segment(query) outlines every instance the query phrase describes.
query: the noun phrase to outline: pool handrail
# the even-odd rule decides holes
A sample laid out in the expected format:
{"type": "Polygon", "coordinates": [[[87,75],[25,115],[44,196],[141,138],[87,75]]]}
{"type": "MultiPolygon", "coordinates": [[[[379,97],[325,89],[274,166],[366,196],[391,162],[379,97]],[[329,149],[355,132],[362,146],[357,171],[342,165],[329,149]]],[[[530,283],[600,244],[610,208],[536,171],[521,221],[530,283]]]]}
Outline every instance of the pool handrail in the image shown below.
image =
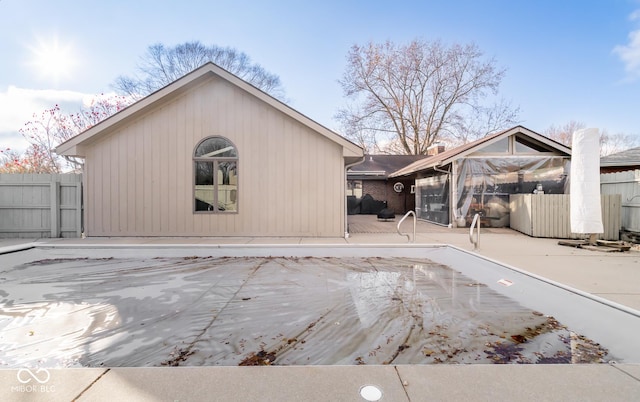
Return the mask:
{"type": "Polygon", "coordinates": [[[472,222],[470,226],[469,237],[470,241],[473,245],[473,250],[477,250],[479,248],[480,240],[480,214],[476,213],[473,218],[472,222]],[[474,225],[477,229],[476,234],[476,238],[474,239],[473,235],[474,229],[474,225]]]}
{"type": "Polygon", "coordinates": [[[408,238],[408,242],[413,243],[415,242],[416,232],[416,226],[417,218],[415,213],[413,210],[409,210],[400,220],[397,225],[397,230],[398,234],[402,236],[406,236],[408,238]],[[400,230],[400,227],[402,223],[409,215],[413,215],[413,238],[411,238],[409,234],[402,233],[400,230]]]}

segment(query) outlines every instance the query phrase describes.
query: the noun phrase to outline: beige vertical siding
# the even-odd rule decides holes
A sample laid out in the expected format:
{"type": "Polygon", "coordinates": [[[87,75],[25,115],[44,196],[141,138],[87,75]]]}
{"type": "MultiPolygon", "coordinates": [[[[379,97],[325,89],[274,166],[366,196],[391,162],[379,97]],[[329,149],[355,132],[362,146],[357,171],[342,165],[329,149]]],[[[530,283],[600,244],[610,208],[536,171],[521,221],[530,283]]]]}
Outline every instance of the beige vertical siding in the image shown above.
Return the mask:
{"type": "Polygon", "coordinates": [[[92,236],[224,236],[236,235],[273,236],[342,236],[344,229],[344,166],[342,147],[224,80],[212,78],[162,104],[140,116],[130,118],[127,125],[88,144],[86,159],[86,175],[87,235],[92,236]],[[193,151],[199,140],[212,135],[225,136],[237,146],[239,158],[238,173],[238,213],[222,214],[193,214],[193,151]]]}

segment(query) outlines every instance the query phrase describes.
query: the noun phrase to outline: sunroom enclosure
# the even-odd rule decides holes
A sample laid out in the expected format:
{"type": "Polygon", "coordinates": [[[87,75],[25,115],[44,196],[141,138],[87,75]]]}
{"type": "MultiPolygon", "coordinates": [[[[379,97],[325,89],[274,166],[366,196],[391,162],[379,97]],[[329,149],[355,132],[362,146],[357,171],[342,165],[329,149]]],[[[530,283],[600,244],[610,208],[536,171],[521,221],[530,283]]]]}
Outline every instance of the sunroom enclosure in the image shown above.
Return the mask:
{"type": "Polygon", "coordinates": [[[480,214],[483,225],[494,227],[509,227],[509,195],[532,193],[561,194],[568,193],[568,177],[570,161],[568,156],[555,154],[550,150],[530,140],[515,135],[503,138],[482,148],[442,166],[424,170],[418,174],[416,181],[416,213],[419,218],[442,225],[468,226],[476,213],[480,214]]]}

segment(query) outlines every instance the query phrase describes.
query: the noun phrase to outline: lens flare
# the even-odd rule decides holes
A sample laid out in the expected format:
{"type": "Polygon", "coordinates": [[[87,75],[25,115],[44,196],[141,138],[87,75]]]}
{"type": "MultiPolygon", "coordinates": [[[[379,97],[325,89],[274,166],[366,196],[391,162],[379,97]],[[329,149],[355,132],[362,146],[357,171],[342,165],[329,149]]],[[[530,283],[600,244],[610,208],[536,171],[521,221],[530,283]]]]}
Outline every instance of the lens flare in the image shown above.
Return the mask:
{"type": "Polygon", "coordinates": [[[56,82],[71,78],[78,63],[74,53],[73,46],[69,43],[61,43],[58,37],[55,36],[47,40],[40,38],[37,39],[37,45],[28,47],[32,54],[32,58],[28,64],[37,72],[41,79],[52,80],[56,82]]]}

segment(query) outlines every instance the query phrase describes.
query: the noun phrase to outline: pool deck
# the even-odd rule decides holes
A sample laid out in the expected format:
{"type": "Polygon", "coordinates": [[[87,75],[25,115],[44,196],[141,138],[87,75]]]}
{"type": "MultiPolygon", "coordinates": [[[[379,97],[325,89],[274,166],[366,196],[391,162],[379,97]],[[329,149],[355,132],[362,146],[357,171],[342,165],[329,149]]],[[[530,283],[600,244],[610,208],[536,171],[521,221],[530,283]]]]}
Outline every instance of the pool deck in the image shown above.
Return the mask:
{"type": "MultiPolygon", "coordinates": [[[[14,369],[0,369],[0,401],[107,401],[116,400],[139,401],[364,401],[359,392],[364,385],[374,385],[382,391],[382,401],[534,400],[581,401],[627,401],[640,399],[640,364],[585,365],[446,365],[243,367],[111,368],[49,369],[49,380],[44,382],[47,372],[31,373],[14,369]]],[[[631,308],[640,311],[640,251],[636,248],[624,253],[609,253],[559,246],[556,239],[530,238],[511,229],[482,229],[477,255],[532,273],[631,308]]],[[[15,251],[35,245],[95,247],[117,245],[130,247],[159,245],[220,244],[381,244],[389,245],[406,244],[408,239],[395,233],[396,222],[379,222],[372,216],[349,216],[351,235],[348,239],[335,238],[159,238],[20,239],[0,240],[0,253],[15,251]]],[[[415,243],[420,244],[449,244],[465,250],[472,250],[468,229],[454,229],[418,222],[415,243]]],[[[410,222],[405,222],[403,230],[412,230],[410,222]]]]}

